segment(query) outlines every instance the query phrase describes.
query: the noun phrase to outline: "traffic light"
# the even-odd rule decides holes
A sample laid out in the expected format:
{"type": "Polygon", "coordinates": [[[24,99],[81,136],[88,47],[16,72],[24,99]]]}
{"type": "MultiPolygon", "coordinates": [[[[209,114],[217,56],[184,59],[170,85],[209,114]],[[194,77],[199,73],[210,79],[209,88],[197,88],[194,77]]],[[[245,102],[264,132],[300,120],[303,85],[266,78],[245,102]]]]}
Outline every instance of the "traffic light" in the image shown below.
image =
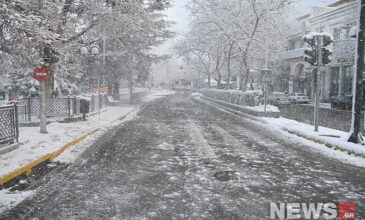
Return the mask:
{"type": "Polygon", "coordinates": [[[334,42],[333,38],[329,35],[324,35],[323,38],[323,46],[325,47],[329,45],[333,42],[334,42]]]}
{"type": "Polygon", "coordinates": [[[309,63],[314,66],[315,64],[316,66],[317,58],[317,50],[313,48],[305,48],[304,53],[304,61],[305,61],[309,63]]]}
{"type": "Polygon", "coordinates": [[[322,48],[322,65],[325,65],[333,61],[331,59],[329,56],[332,54],[331,50],[330,50],[326,48],[322,48]]]}
{"type": "Polygon", "coordinates": [[[308,35],[304,35],[302,39],[303,41],[303,42],[307,43],[311,46],[314,46],[315,44],[315,40],[313,36],[314,35],[306,34],[308,35]]]}

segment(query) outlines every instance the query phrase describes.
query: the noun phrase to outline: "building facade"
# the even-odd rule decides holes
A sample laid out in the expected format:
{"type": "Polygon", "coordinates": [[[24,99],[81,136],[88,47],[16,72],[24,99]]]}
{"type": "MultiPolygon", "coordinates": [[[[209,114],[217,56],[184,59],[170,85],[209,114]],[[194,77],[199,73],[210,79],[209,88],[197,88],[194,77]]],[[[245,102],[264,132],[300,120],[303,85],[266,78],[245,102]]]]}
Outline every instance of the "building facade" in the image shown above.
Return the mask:
{"type": "Polygon", "coordinates": [[[328,12],[320,14],[309,19],[311,26],[311,30],[315,32],[326,32],[331,34],[335,41],[329,46],[333,52],[332,57],[332,62],[327,65],[324,72],[322,74],[322,91],[321,96],[323,100],[331,97],[335,97],[352,94],[352,81],[354,73],[355,55],[356,40],[349,37],[349,32],[352,27],[356,25],[357,15],[357,1],[342,0],[330,5],[331,9],[328,12]]]}
{"type": "Polygon", "coordinates": [[[288,36],[288,51],[282,54],[281,59],[288,61],[290,66],[289,92],[301,92],[311,97],[313,93],[312,78],[312,72],[313,67],[303,61],[304,55],[304,45],[302,41],[302,37],[309,32],[326,32],[332,35],[335,42],[328,47],[334,52],[331,57],[332,61],[321,70],[322,81],[321,92],[321,98],[324,99],[352,94],[352,81],[354,73],[355,54],[356,40],[349,37],[349,32],[352,27],[356,25],[357,15],[357,1],[353,0],[341,0],[325,7],[313,7],[311,13],[300,17],[296,19],[296,25],[299,30],[296,34],[288,36]]]}

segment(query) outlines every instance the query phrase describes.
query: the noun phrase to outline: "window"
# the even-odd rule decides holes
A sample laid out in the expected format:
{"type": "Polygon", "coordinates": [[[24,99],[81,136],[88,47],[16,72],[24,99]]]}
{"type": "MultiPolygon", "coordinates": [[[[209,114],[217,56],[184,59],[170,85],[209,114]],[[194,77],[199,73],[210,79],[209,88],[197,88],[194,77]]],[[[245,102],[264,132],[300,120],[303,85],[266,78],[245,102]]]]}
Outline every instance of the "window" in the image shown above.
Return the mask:
{"type": "Polygon", "coordinates": [[[334,28],[333,32],[333,36],[334,40],[340,40],[341,38],[341,31],[342,33],[341,28],[334,28]]]}
{"type": "Polygon", "coordinates": [[[339,79],[339,67],[333,67],[331,68],[331,72],[330,89],[330,96],[336,96],[338,95],[339,79]]]}
{"type": "Polygon", "coordinates": [[[349,95],[352,94],[352,84],[354,69],[353,71],[353,66],[344,66],[343,69],[343,77],[344,75],[343,82],[343,87],[344,85],[343,91],[345,95],[349,95]]]}

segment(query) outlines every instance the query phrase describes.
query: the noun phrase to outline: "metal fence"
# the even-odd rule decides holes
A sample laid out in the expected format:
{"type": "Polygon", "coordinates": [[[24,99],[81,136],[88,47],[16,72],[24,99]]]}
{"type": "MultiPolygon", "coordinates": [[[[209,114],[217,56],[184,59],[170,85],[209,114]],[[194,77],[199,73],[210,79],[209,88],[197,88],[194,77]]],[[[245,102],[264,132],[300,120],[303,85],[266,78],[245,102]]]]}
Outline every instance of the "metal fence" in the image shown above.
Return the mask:
{"type": "Polygon", "coordinates": [[[19,132],[18,127],[18,119],[17,114],[18,116],[18,110],[17,105],[13,104],[15,105],[3,106],[5,107],[0,107],[0,143],[14,143],[14,140],[18,141],[19,132]]]}
{"type": "MultiPolygon", "coordinates": [[[[46,99],[46,117],[68,117],[75,116],[80,114],[80,98],[75,96],[70,97],[54,98],[46,99]]],[[[35,118],[38,118],[40,114],[40,98],[27,98],[25,99],[21,99],[17,100],[18,102],[18,115],[17,119],[21,122],[25,122],[30,121],[35,118]]],[[[90,100],[89,111],[92,112],[100,110],[104,106],[106,105],[106,99],[105,94],[90,94],[90,100]]]]}
{"type": "MultiPolygon", "coordinates": [[[[68,117],[76,115],[80,113],[79,107],[80,105],[80,99],[76,97],[66,97],[62,98],[54,98],[46,99],[46,117],[68,117]]],[[[39,117],[40,113],[40,98],[28,98],[26,99],[19,99],[18,102],[19,104],[18,119],[20,122],[31,121],[33,117],[39,117]]]]}

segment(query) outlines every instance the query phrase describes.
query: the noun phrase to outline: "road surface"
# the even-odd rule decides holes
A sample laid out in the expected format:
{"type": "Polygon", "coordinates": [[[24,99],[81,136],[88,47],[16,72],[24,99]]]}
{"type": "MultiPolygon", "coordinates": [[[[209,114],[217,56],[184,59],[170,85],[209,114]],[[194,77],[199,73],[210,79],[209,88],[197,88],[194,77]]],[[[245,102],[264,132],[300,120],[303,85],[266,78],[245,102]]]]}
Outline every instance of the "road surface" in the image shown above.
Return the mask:
{"type": "Polygon", "coordinates": [[[136,118],[123,124],[104,136],[81,156],[80,160],[66,169],[49,177],[50,180],[39,188],[35,196],[24,201],[12,210],[1,215],[1,219],[15,219],[19,218],[32,219],[267,219],[269,214],[269,202],[356,202],[358,216],[364,216],[365,196],[365,170],[330,159],[294,141],[276,134],[254,122],[216,109],[204,104],[194,101],[184,94],[176,94],[155,101],[144,106],[136,118]]]}

